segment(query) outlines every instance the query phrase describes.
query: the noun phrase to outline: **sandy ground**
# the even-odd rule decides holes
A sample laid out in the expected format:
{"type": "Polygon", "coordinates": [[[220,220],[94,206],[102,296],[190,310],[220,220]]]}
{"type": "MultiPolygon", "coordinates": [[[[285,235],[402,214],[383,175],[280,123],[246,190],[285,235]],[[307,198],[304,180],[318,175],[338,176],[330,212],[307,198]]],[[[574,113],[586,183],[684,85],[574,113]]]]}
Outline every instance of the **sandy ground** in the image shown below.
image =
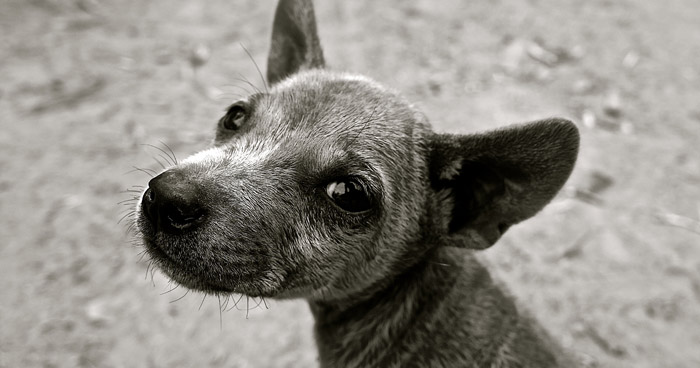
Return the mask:
{"type": "MultiPolygon", "coordinates": [[[[556,337],[595,367],[700,367],[700,96],[700,8],[696,0],[488,1],[317,1],[317,14],[326,56],[332,67],[364,73],[405,93],[425,111],[438,131],[459,133],[555,115],[572,118],[582,130],[581,157],[571,180],[560,196],[536,218],[513,228],[485,257],[512,292],[556,337]]],[[[274,1],[3,0],[0,9],[0,308],[0,367],[313,367],[316,359],[308,307],[301,301],[276,302],[220,313],[218,300],[171,288],[162,274],[149,272],[119,220],[126,208],[117,203],[131,196],[126,190],[149,179],[132,167],[158,169],[159,151],[143,144],[171,146],[180,159],[209,145],[215,123],[228,103],[261,84],[253,63],[241,46],[264,68],[274,1]]]]}

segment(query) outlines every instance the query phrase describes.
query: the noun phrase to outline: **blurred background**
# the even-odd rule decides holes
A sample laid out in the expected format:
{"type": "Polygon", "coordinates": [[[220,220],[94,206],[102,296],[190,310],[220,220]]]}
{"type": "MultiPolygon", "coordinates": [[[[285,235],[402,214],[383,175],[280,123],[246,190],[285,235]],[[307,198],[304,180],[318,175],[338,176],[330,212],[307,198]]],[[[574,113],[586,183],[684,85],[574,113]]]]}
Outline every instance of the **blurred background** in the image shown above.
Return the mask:
{"type": "MultiPolygon", "coordinates": [[[[581,155],[567,188],[538,216],[514,228],[483,257],[521,303],[561,341],[593,367],[700,367],[700,103],[700,7],[695,0],[640,1],[628,0],[559,1],[555,0],[318,1],[316,5],[321,40],[331,68],[364,73],[402,92],[428,115],[437,131],[462,133],[551,116],[572,118],[582,131],[581,155]]],[[[208,146],[217,120],[229,103],[263,85],[254,62],[264,73],[275,0],[69,0],[0,0],[0,316],[0,367],[315,367],[311,314],[303,301],[268,301],[267,305],[221,309],[219,300],[173,288],[162,274],[149,268],[120,219],[129,208],[120,204],[147,182],[149,176],[132,168],[160,170],[161,152],[149,145],[171,147],[179,159],[208,146]]]]}

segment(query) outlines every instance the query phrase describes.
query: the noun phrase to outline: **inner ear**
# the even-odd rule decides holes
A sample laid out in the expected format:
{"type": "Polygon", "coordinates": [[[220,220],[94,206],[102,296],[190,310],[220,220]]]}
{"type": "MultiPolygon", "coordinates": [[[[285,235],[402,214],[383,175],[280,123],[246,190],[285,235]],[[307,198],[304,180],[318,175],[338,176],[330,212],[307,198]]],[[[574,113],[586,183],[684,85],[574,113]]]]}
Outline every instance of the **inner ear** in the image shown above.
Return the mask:
{"type": "Polygon", "coordinates": [[[449,232],[455,232],[476,219],[479,213],[483,212],[489,205],[499,197],[505,195],[506,189],[504,176],[486,164],[477,162],[463,162],[460,166],[459,173],[448,179],[443,179],[438,182],[438,189],[453,188],[463,188],[452,192],[453,207],[451,217],[449,224],[449,232]]]}

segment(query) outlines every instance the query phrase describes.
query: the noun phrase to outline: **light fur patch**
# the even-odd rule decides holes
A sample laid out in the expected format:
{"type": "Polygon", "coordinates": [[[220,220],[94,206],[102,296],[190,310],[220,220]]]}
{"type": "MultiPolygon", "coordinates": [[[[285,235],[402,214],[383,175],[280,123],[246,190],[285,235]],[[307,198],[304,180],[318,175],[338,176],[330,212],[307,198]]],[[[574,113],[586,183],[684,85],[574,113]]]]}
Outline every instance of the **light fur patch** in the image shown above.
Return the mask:
{"type": "Polygon", "coordinates": [[[245,144],[248,142],[240,142],[233,150],[228,150],[224,147],[215,147],[204,150],[190,156],[182,161],[181,165],[217,166],[228,161],[234,162],[238,165],[247,166],[255,165],[262,162],[279,148],[279,144],[273,145],[267,142],[255,142],[259,144],[245,144]],[[239,147],[246,147],[245,149],[239,147]]]}
{"type": "Polygon", "coordinates": [[[436,196],[441,210],[445,212],[441,214],[440,218],[440,222],[441,228],[445,229],[449,228],[449,223],[452,217],[451,212],[454,207],[454,203],[451,188],[445,188],[438,191],[436,196]]]}
{"type": "Polygon", "coordinates": [[[219,147],[214,147],[201,151],[190,156],[181,162],[182,165],[211,165],[224,160],[227,156],[225,151],[219,147]]]}
{"type": "Polygon", "coordinates": [[[295,244],[291,245],[293,247],[298,250],[307,258],[311,258],[319,252],[322,253],[329,252],[329,249],[325,249],[322,245],[329,244],[329,241],[322,236],[319,232],[315,230],[313,225],[307,221],[305,221],[298,227],[300,228],[307,229],[307,231],[299,232],[298,237],[295,244]]]}
{"type": "Polygon", "coordinates": [[[442,170],[439,178],[443,180],[450,180],[456,177],[459,173],[462,168],[463,163],[461,157],[460,159],[454,160],[442,170]]]}
{"type": "Polygon", "coordinates": [[[492,368],[506,368],[520,365],[518,359],[513,353],[511,349],[513,340],[518,336],[515,332],[510,332],[505,340],[498,350],[494,361],[492,364],[492,368]]]}
{"type": "Polygon", "coordinates": [[[292,88],[297,84],[309,82],[309,76],[317,77],[320,73],[325,73],[329,80],[340,80],[361,82],[367,84],[376,89],[382,90],[386,90],[386,88],[369,77],[363,75],[346,72],[340,73],[336,73],[320,70],[312,70],[304,72],[297,73],[277,83],[274,87],[275,90],[282,90],[292,88]]]}
{"type": "Polygon", "coordinates": [[[364,83],[369,84],[378,89],[384,89],[384,87],[383,86],[372,79],[366,76],[358,74],[348,73],[344,73],[340,74],[340,78],[343,80],[351,81],[355,81],[364,83]]]}
{"type": "MultiPolygon", "coordinates": [[[[280,147],[279,143],[272,145],[271,142],[264,142],[261,144],[253,145],[248,149],[237,148],[230,152],[229,157],[235,160],[236,164],[240,164],[247,166],[258,164],[264,161],[280,147]]],[[[245,147],[248,145],[240,144],[236,147],[245,147]]]]}

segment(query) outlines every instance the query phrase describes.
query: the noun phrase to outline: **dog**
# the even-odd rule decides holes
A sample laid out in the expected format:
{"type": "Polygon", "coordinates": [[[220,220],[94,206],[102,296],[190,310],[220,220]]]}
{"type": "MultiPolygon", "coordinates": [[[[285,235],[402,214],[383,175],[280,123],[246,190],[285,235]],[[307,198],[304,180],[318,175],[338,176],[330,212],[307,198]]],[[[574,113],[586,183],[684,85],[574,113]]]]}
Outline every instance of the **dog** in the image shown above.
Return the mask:
{"type": "Polygon", "coordinates": [[[568,178],[577,158],[579,139],[577,127],[566,119],[548,119],[482,133],[459,135],[433,133],[425,116],[396,92],[364,76],[326,70],[311,0],[280,0],[275,15],[267,71],[268,89],[232,103],[218,123],[213,146],[191,156],[151,179],[136,209],[139,236],[156,265],[175,282],[191,289],[218,295],[242,294],[254,297],[307,299],[315,319],[315,333],[321,367],[570,367],[575,365],[538,323],[517,308],[512,297],[493,282],[486,268],[475,258],[475,252],[492,246],[509,227],[534,215],[551,200],[568,178]]]}

